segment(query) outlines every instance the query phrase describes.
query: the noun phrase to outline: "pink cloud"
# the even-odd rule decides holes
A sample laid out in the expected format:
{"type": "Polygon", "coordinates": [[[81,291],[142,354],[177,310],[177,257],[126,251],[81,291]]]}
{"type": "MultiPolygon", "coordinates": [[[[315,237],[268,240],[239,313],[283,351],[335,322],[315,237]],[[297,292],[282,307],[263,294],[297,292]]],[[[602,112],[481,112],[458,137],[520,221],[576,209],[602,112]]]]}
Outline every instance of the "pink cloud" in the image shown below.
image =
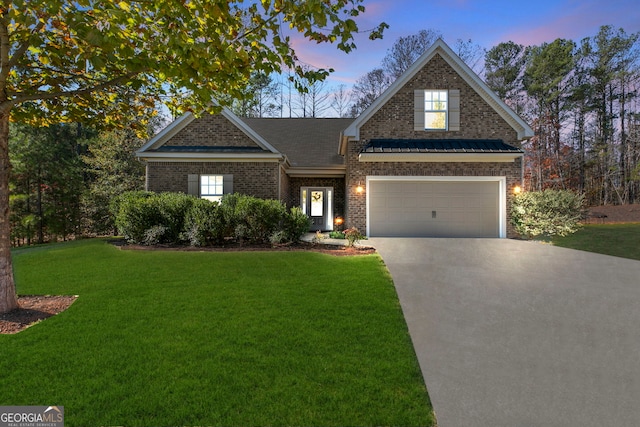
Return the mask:
{"type": "Polygon", "coordinates": [[[595,36],[601,26],[610,24],[615,27],[619,27],[630,33],[640,30],[637,13],[633,8],[623,7],[614,7],[614,4],[606,5],[599,2],[586,2],[584,3],[571,3],[571,7],[564,8],[561,14],[549,15],[546,20],[538,25],[530,25],[511,31],[505,32],[496,43],[510,40],[525,45],[536,45],[546,42],[551,42],[558,38],[571,39],[578,43],[585,37],[595,36]]]}

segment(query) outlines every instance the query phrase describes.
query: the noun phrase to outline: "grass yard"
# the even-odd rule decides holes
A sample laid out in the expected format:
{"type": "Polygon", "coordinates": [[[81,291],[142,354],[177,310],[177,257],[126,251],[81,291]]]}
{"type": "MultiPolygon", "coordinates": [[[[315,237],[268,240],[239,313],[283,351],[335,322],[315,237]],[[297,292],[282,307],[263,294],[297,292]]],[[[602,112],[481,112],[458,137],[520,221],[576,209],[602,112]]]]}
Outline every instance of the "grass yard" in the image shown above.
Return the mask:
{"type": "Polygon", "coordinates": [[[638,260],[640,260],[640,223],[623,223],[617,224],[586,225],[580,230],[574,234],[564,237],[553,237],[552,244],[559,246],[610,255],[638,260]]]}
{"type": "Polygon", "coordinates": [[[436,422],[390,276],[378,255],[339,257],[307,252],[240,252],[236,253],[152,251],[122,251],[100,240],[90,240],[14,251],[14,267],[19,294],[80,295],[77,301],[66,311],[15,335],[0,335],[0,405],[64,405],[66,426],[281,425],[376,425],[429,426],[436,422]]]}

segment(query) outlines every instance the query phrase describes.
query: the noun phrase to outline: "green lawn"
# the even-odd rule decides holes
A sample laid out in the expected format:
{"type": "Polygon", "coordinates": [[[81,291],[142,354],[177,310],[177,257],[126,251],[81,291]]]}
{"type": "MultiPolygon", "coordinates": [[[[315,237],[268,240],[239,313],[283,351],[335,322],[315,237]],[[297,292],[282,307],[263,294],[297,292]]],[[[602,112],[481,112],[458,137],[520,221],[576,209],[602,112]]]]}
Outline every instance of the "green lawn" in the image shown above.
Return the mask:
{"type": "Polygon", "coordinates": [[[235,253],[122,251],[98,239],[14,251],[14,264],[18,293],[80,295],[69,310],[15,335],[0,335],[0,405],[64,405],[67,426],[272,425],[434,425],[434,416],[391,279],[378,256],[336,257],[314,253],[290,252],[253,252],[235,253]]]}
{"type": "Polygon", "coordinates": [[[620,224],[586,225],[580,230],[574,234],[564,237],[556,237],[552,239],[552,243],[558,246],[633,259],[640,260],[640,223],[626,223],[620,224]]]}

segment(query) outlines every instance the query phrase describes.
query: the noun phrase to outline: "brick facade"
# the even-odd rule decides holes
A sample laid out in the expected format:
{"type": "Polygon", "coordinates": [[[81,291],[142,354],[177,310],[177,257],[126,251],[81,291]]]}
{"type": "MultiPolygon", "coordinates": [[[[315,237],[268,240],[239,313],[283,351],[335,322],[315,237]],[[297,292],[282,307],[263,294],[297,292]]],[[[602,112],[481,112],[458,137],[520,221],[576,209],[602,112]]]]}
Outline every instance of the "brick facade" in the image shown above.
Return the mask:
{"type": "Polygon", "coordinates": [[[178,133],[172,137],[170,141],[167,145],[175,146],[226,147],[254,147],[259,148],[259,146],[241,130],[235,126],[222,115],[204,115],[190,123],[178,133]]]}
{"type": "Polygon", "coordinates": [[[179,192],[188,193],[188,174],[195,174],[229,174],[233,175],[233,191],[239,193],[267,199],[279,199],[279,192],[280,164],[276,162],[149,162],[147,166],[147,190],[157,192],[179,192]]]}
{"type": "MultiPolygon", "coordinates": [[[[360,182],[364,187],[366,176],[506,176],[507,198],[508,207],[512,196],[510,189],[517,185],[521,185],[522,177],[522,166],[521,159],[506,163],[488,163],[444,162],[440,163],[406,162],[359,162],[359,155],[363,147],[372,139],[388,138],[395,139],[423,139],[427,138],[442,139],[502,139],[505,143],[519,147],[516,131],[486,102],[458,74],[440,55],[436,54],[427,65],[410,80],[360,128],[360,141],[349,141],[347,153],[347,225],[357,227],[361,230],[366,230],[366,192],[358,193],[354,190],[360,182]],[[414,118],[414,89],[460,89],[460,131],[415,131],[413,122],[414,118]]],[[[507,236],[514,236],[515,232],[508,222],[509,212],[507,212],[507,236]]]]}
{"type": "MultiPolygon", "coordinates": [[[[260,161],[246,154],[256,152],[245,147],[261,148],[258,144],[243,132],[240,119],[235,120],[232,113],[216,115],[206,115],[191,122],[158,144],[177,147],[199,147],[192,149],[180,149],[175,152],[191,152],[197,161],[165,161],[151,148],[147,159],[147,188],[151,191],[188,192],[188,175],[216,174],[233,175],[233,191],[262,198],[281,200],[289,206],[300,206],[300,187],[334,187],[333,214],[345,218],[347,226],[356,226],[366,234],[366,191],[359,193],[355,189],[360,184],[364,187],[369,176],[485,177],[504,177],[506,182],[507,221],[507,237],[517,235],[509,223],[510,214],[509,210],[513,188],[522,183],[522,158],[506,162],[457,161],[453,162],[359,162],[359,156],[364,146],[374,139],[447,139],[470,140],[484,139],[501,140],[514,147],[520,148],[518,130],[495,110],[503,108],[490,97],[478,95],[477,87],[472,87],[442,55],[455,55],[447,49],[437,48],[425,66],[403,84],[371,117],[356,119],[353,126],[358,125],[358,133],[349,133],[350,138],[359,134],[359,141],[351,140],[347,143],[345,156],[346,178],[289,177],[286,156],[299,155],[300,145],[291,145],[299,138],[319,138],[313,149],[338,150],[338,128],[334,145],[332,134],[318,137],[317,133],[290,135],[267,123],[262,123],[262,137],[281,150],[282,158],[277,160],[278,153],[262,152],[260,161]],[[414,90],[458,90],[460,98],[459,131],[414,131],[414,90]],[[227,154],[234,153],[232,161],[214,157],[223,152],[227,154]],[[227,146],[229,150],[216,150],[227,146]]],[[[329,168],[343,166],[342,159],[336,155],[329,164],[321,164],[329,168]]],[[[292,164],[299,168],[314,166],[313,161],[301,156],[306,161],[292,164]]],[[[525,131],[520,136],[533,133],[525,124],[525,131]]]]}

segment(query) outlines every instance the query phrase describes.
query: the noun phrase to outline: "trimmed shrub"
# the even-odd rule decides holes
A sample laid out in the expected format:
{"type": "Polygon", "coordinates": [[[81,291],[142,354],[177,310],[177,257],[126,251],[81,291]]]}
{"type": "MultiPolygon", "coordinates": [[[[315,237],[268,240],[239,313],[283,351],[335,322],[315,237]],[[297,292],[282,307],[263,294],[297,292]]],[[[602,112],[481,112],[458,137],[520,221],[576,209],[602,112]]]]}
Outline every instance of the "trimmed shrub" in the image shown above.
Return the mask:
{"type": "Polygon", "coordinates": [[[181,235],[185,229],[185,222],[187,215],[197,198],[193,196],[182,193],[172,193],[166,192],[164,193],[156,194],[153,198],[160,217],[160,225],[165,227],[165,232],[160,238],[159,243],[176,243],[181,241],[181,235]]]}
{"type": "Polygon", "coordinates": [[[242,243],[260,243],[296,241],[309,229],[310,219],[298,208],[292,208],[289,212],[281,201],[273,200],[266,200],[239,194],[230,194],[223,197],[220,204],[180,193],[172,193],[128,192],[118,197],[111,206],[119,232],[131,243],[151,245],[161,243],[175,244],[185,242],[193,246],[201,246],[214,243],[222,243],[229,239],[234,239],[242,243]]]}
{"type": "Polygon", "coordinates": [[[146,231],[153,227],[161,224],[161,220],[159,212],[155,205],[153,197],[154,193],[142,191],[136,191],[132,192],[126,192],[116,197],[111,205],[111,210],[115,220],[115,224],[119,232],[129,243],[143,243],[146,239],[146,231]]]}
{"type": "Polygon", "coordinates": [[[218,207],[218,203],[203,199],[194,199],[193,204],[187,212],[184,222],[184,231],[181,235],[181,241],[187,241],[192,246],[204,246],[215,241],[218,234],[219,223],[216,220],[216,212],[218,207]]]}
{"type": "Polygon", "coordinates": [[[119,233],[125,237],[128,242],[140,244],[178,243],[184,230],[186,214],[196,199],[192,196],[179,193],[163,193],[159,194],[150,192],[138,191],[134,192],[127,192],[117,197],[112,205],[112,209],[115,219],[115,223],[119,233]]]}
{"type": "Polygon", "coordinates": [[[573,233],[579,229],[579,222],[583,214],[584,196],[565,190],[556,190],[549,189],[539,192],[524,192],[513,197],[511,209],[511,222],[518,233],[529,239],[539,235],[550,236],[558,235],[563,236],[573,233]]]}
{"type": "Polygon", "coordinates": [[[286,214],[284,218],[283,229],[288,240],[294,242],[299,240],[302,236],[304,234],[308,232],[311,225],[311,221],[309,217],[302,212],[301,208],[297,207],[292,207],[286,214]]]}

